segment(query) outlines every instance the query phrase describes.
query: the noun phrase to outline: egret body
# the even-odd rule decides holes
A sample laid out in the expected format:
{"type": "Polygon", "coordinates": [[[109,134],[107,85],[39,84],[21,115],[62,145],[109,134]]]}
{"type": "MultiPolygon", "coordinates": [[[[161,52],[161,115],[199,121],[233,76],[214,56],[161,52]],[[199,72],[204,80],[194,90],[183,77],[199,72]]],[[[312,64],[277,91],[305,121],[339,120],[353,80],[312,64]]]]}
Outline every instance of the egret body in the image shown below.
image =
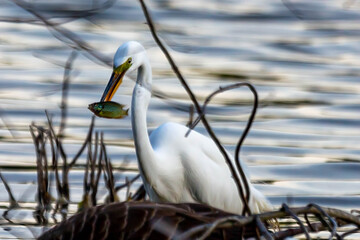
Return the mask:
{"type": "MultiPolygon", "coordinates": [[[[137,70],[137,78],[132,97],[131,116],[133,134],[140,173],[146,190],[151,201],[158,202],[183,203],[188,202],[203,203],[233,213],[241,214],[243,206],[237,188],[223,156],[213,141],[209,138],[193,130],[186,138],[187,127],[176,123],[169,122],[161,125],[149,135],[147,127],[147,110],[151,98],[152,72],[149,60],[143,46],[139,42],[131,41],[120,46],[114,57],[114,70],[102,97],[101,101],[110,101],[121,83],[125,73],[137,70]]],[[[250,197],[249,206],[253,214],[273,209],[263,195],[250,184],[248,179],[250,186],[250,197]]]]}

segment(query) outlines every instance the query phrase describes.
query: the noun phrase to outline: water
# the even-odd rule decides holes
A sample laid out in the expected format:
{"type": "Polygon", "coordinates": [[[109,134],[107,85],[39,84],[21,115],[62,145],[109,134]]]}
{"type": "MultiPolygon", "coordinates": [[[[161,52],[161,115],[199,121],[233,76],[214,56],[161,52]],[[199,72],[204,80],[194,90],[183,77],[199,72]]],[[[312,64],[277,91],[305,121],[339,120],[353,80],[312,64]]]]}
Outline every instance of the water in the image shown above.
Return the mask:
{"type": "MultiPolygon", "coordinates": [[[[292,206],[304,205],[310,202],[346,210],[360,208],[360,109],[359,54],[360,28],[357,23],[360,18],[360,1],[287,1],[294,14],[280,1],[173,1],[159,0],[148,3],[162,38],[172,48],[171,52],[199,100],[203,100],[210,93],[219,87],[245,80],[255,85],[260,96],[260,106],[255,122],[242,150],[241,157],[248,165],[252,180],[259,189],[266,194],[275,206],[280,206],[282,202],[287,202],[292,206]]],[[[13,218],[32,220],[36,189],[35,154],[28,126],[33,122],[39,125],[46,125],[45,109],[55,115],[54,125],[59,126],[61,87],[63,76],[63,67],[71,51],[69,47],[53,37],[45,27],[35,24],[0,22],[0,107],[1,111],[0,132],[0,163],[17,199],[28,204],[30,210],[14,212],[13,218]]],[[[137,1],[117,1],[113,7],[88,19],[69,22],[62,26],[77,34],[94,48],[111,57],[121,43],[130,40],[140,41],[147,49],[153,69],[154,87],[172,97],[165,101],[153,97],[148,113],[148,124],[150,131],[166,121],[171,121],[186,124],[189,114],[174,107],[187,108],[190,101],[161,52],[152,39],[137,1]]],[[[71,157],[77,152],[86,136],[92,113],[86,109],[88,104],[99,100],[111,73],[111,68],[92,62],[86,54],[80,54],[74,63],[69,94],[69,114],[66,131],[65,150],[71,157]]],[[[240,88],[218,96],[209,108],[208,119],[226,147],[232,152],[242,132],[251,109],[252,95],[247,89],[240,88]]],[[[130,118],[114,120],[96,118],[96,130],[104,132],[109,154],[115,166],[119,166],[123,160],[129,160],[130,169],[136,169],[136,161],[132,138],[130,118]]],[[[81,199],[82,183],[82,171],[78,169],[70,173],[71,199],[74,204],[81,199]]],[[[10,2],[1,0],[0,18],[13,17],[31,18],[32,16],[10,2]]],[[[29,229],[19,226],[3,226],[0,232],[0,238],[32,237],[29,229]]],[[[129,105],[134,82],[127,77],[113,100],[129,105]]],[[[2,184],[0,201],[6,207],[7,195],[2,184]]],[[[53,16],[63,15],[60,7],[52,12],[53,16]]],[[[84,9],[92,5],[85,1],[77,6],[84,9]]],[[[195,130],[206,133],[200,124],[195,130]]],[[[118,179],[117,184],[125,182],[123,176],[118,179]]],[[[127,176],[134,176],[135,171],[128,171],[127,176]]],[[[32,228],[36,235],[42,229],[32,228]]],[[[78,162],[85,163],[83,156],[78,162]]],[[[102,197],[106,193],[103,186],[102,197]]]]}

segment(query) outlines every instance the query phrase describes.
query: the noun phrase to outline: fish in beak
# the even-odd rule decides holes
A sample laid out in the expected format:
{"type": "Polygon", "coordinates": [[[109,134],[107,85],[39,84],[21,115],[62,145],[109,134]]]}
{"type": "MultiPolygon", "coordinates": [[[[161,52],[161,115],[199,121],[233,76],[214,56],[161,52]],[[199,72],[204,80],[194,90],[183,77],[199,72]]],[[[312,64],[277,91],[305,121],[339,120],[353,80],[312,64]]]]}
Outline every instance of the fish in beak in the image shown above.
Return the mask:
{"type": "Polygon", "coordinates": [[[128,114],[129,109],[124,109],[125,105],[110,101],[105,101],[107,102],[101,102],[93,103],[89,105],[88,109],[93,112],[96,116],[104,118],[120,119],[125,117],[129,115],[128,114]]]}

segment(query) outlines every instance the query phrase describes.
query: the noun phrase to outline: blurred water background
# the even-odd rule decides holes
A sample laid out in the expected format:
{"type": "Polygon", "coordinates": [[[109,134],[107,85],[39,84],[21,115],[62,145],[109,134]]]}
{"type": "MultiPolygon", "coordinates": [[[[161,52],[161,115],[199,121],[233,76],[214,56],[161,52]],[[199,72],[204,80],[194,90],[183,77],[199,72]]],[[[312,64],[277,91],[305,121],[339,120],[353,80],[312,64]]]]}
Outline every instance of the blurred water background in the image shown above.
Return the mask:
{"type": "MultiPolygon", "coordinates": [[[[252,180],[276,207],[285,201],[291,206],[305,205],[310,202],[346,210],[360,208],[360,27],[360,1],[335,0],[331,1],[311,0],[292,1],[186,0],[153,0],[148,3],[161,37],[168,45],[177,63],[200,101],[218,87],[242,81],[248,81],[256,86],[260,99],[260,105],[254,125],[242,149],[241,158],[248,166],[252,180]]],[[[35,205],[36,181],[36,156],[29,128],[30,123],[46,126],[45,109],[54,115],[54,125],[59,127],[61,92],[65,63],[72,50],[65,42],[58,40],[59,34],[32,20],[36,18],[10,1],[0,0],[0,164],[4,177],[8,180],[16,198],[25,207],[11,212],[9,217],[22,223],[34,222],[32,215],[35,205]]],[[[169,120],[184,124],[188,121],[188,113],[178,108],[188,109],[190,101],[160,50],[152,39],[138,1],[116,1],[111,7],[99,13],[62,24],[63,27],[73,32],[95,49],[111,58],[120,43],[136,39],[147,48],[153,70],[154,88],[167,94],[168,100],[153,97],[148,113],[148,125],[150,130],[169,120]]],[[[77,152],[86,136],[92,115],[87,108],[88,104],[99,100],[111,73],[111,68],[100,63],[83,52],[74,60],[68,99],[69,109],[64,141],[66,153],[71,157],[77,152]]],[[[223,144],[233,153],[237,141],[243,130],[251,110],[252,96],[248,90],[240,88],[220,95],[212,102],[207,116],[223,144]]],[[[128,161],[126,176],[136,176],[137,167],[129,117],[122,120],[96,119],[95,130],[104,132],[109,156],[115,168],[128,161]]],[[[101,6],[105,1],[63,1],[56,3],[35,0],[29,2],[36,5],[39,11],[52,20],[61,22],[70,10],[79,11],[101,6]]],[[[70,172],[72,211],[76,211],[76,203],[81,200],[82,192],[83,169],[79,167],[70,172]]],[[[26,228],[22,224],[7,226],[4,220],[0,232],[0,239],[32,236],[30,230],[38,234],[41,228],[26,228]]],[[[133,78],[126,78],[113,100],[130,106],[133,78]]],[[[1,211],[7,210],[8,196],[2,183],[0,193],[1,211]]],[[[115,169],[116,184],[124,183],[124,175],[115,169]]],[[[106,189],[102,186],[99,195],[105,197],[106,189]]],[[[195,130],[205,133],[204,127],[198,125],[195,130]]],[[[78,163],[86,163],[84,155],[78,163]]]]}

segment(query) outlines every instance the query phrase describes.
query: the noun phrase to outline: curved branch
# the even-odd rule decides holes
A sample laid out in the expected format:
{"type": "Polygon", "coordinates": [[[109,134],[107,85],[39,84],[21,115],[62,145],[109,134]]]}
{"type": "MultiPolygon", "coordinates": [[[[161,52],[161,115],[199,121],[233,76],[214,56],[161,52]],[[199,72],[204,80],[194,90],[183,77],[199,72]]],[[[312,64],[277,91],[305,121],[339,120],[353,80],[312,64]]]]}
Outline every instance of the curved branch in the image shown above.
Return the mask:
{"type": "Polygon", "coordinates": [[[162,42],[159,38],[157,34],[151,17],[143,0],[139,0],[146,19],[153,37],[155,41],[163,52],[171,66],[174,72],[182,84],[193,103],[198,114],[202,116],[201,120],[205,128],[212,139],[222,154],[230,170],[236,184],[240,198],[244,204],[246,212],[251,215],[250,209],[246,200],[243,196],[241,185],[241,182],[231,161],[224,147],[223,147],[210,126],[206,118],[202,113],[202,110],[196,98],[174,61],[162,42]]]}
{"type": "MultiPolygon", "coordinates": [[[[307,229],[305,226],[296,214],[293,213],[287,205],[287,204],[284,203],[282,206],[282,209],[292,217],[294,218],[299,225],[301,230],[302,230],[305,235],[305,236],[307,240],[311,240],[311,238],[307,229]]],[[[308,224],[310,228],[311,225],[312,224],[308,224]]]]}
{"type": "MultiPolygon", "coordinates": [[[[236,215],[224,217],[212,222],[200,225],[190,229],[178,236],[178,239],[186,239],[207,230],[212,231],[216,229],[224,229],[238,227],[244,227],[249,224],[255,221],[258,217],[262,222],[278,218],[288,217],[290,214],[283,209],[279,209],[281,210],[259,214],[252,215],[247,217],[238,216],[236,215]]],[[[288,208],[292,213],[296,215],[303,214],[324,214],[328,216],[332,219],[334,218],[343,220],[344,222],[354,224],[360,227],[360,218],[355,216],[351,214],[337,209],[321,207],[313,205],[305,207],[293,208],[288,208]]],[[[295,235],[303,232],[296,231],[294,234],[290,234],[287,236],[295,235]]],[[[279,233],[275,233],[275,236],[280,235],[279,233]]],[[[332,228],[328,230],[332,232],[332,228]]],[[[324,227],[324,224],[320,225],[324,227]]]]}
{"type": "MultiPolygon", "coordinates": [[[[238,88],[242,86],[246,86],[250,89],[254,96],[254,102],[253,107],[245,128],[236,146],[235,153],[235,163],[238,171],[243,181],[245,189],[245,193],[241,191],[241,198],[244,199],[246,195],[246,202],[244,203],[248,203],[250,199],[250,187],[246,177],[245,173],[242,168],[240,163],[240,159],[239,159],[241,147],[244,141],[245,140],[254,120],[258,106],[258,96],[257,92],[255,88],[252,84],[245,82],[241,82],[243,83],[238,83],[230,85],[225,87],[221,87],[217,90],[212,93],[205,99],[204,104],[202,110],[202,114],[194,122],[189,129],[192,129],[198,124],[200,120],[206,113],[206,108],[208,104],[209,104],[213,97],[220,93],[230,90],[238,88]]],[[[242,213],[244,216],[247,210],[251,215],[249,207],[244,204],[244,208],[242,213]]],[[[186,133],[189,134],[190,130],[186,133]]]]}

